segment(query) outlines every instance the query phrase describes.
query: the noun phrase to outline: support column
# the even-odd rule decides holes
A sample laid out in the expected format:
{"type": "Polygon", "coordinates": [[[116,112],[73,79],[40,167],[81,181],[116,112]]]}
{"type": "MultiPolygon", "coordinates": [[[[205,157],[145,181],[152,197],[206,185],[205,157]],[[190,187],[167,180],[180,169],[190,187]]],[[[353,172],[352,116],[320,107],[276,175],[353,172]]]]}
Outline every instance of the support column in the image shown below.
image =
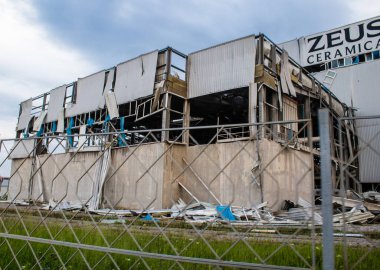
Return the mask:
{"type": "MultiPolygon", "coordinates": [[[[190,127],[190,103],[188,99],[186,99],[185,98],[183,107],[184,105],[183,124],[183,128],[187,128],[190,127]]],[[[183,136],[182,142],[186,144],[187,145],[189,145],[189,138],[190,136],[189,131],[188,129],[184,131],[183,136]]]]}
{"type": "Polygon", "coordinates": [[[323,226],[322,224],[323,236],[322,238],[323,242],[323,269],[334,269],[334,248],[333,225],[332,192],[331,173],[332,173],[331,166],[331,153],[330,142],[331,144],[329,125],[330,127],[329,110],[327,109],[320,109],[318,113],[319,121],[320,144],[321,154],[321,184],[322,206],[323,226]]]}
{"type": "MultiPolygon", "coordinates": [[[[167,91],[164,95],[164,109],[162,113],[162,126],[161,124],[162,129],[166,129],[170,128],[170,112],[169,110],[171,102],[171,97],[167,91]]],[[[163,130],[161,136],[161,142],[164,142],[168,140],[169,138],[169,131],[165,130],[163,130]]]]}

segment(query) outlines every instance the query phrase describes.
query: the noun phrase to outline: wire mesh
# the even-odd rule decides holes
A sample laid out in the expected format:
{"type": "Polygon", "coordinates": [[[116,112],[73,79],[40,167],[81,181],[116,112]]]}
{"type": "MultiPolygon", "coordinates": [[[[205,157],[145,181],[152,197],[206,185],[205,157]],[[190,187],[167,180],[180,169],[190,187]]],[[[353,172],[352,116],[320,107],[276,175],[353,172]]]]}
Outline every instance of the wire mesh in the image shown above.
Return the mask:
{"type": "Polygon", "coordinates": [[[181,269],[237,268],[262,269],[314,269],[320,267],[321,263],[319,226],[323,223],[318,206],[314,205],[314,159],[311,139],[300,137],[311,121],[257,123],[255,129],[250,129],[251,125],[194,127],[184,129],[128,131],[128,136],[138,138],[132,146],[126,138],[126,132],[115,132],[94,134],[36,137],[1,141],[1,173],[9,172],[10,181],[6,199],[0,202],[0,231],[1,269],[181,269]],[[162,142],[158,134],[175,130],[177,135],[175,140],[162,142]],[[297,131],[280,134],[278,130],[287,125],[298,125],[297,131]],[[239,139],[233,130],[256,130],[248,136],[246,132],[239,139]],[[188,145],[181,142],[185,133],[189,139],[188,145]],[[223,143],[217,140],[223,133],[223,143]],[[93,141],[97,142],[96,147],[91,147],[93,141]],[[202,132],[202,143],[198,142],[202,132]]]}

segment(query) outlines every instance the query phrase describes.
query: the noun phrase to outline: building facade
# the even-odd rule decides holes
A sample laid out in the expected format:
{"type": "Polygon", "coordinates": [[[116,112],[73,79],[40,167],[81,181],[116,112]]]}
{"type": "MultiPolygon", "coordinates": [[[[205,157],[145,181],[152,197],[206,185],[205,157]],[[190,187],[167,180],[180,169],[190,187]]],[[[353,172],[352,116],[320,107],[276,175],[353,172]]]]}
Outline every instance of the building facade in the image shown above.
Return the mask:
{"type": "MultiPolygon", "coordinates": [[[[353,114],[359,117],[380,116],[380,108],[378,104],[380,98],[380,16],[365,20],[319,33],[298,38],[278,45],[287,51],[289,55],[310,72],[341,100],[353,108],[353,114]]],[[[359,174],[354,178],[363,184],[380,184],[380,139],[377,135],[380,131],[380,118],[372,119],[359,119],[355,121],[359,147],[359,174]]]]}
{"type": "MultiPolygon", "coordinates": [[[[152,207],[156,209],[170,207],[184,190],[194,198],[204,201],[249,206],[266,201],[274,209],[278,209],[283,200],[294,200],[300,195],[308,201],[312,201],[313,187],[319,185],[319,156],[317,114],[319,108],[330,109],[332,123],[337,126],[336,118],[348,115],[350,109],[316,79],[310,75],[295,61],[289,58],[287,53],[262,34],[244,37],[185,55],[172,48],[154,51],[140,56],[35,97],[21,103],[16,142],[9,156],[13,160],[9,192],[10,199],[61,200],[63,195],[66,200],[85,202],[97,197],[106,197],[109,204],[117,202],[119,207],[133,209],[152,207]],[[81,176],[77,166],[96,164],[81,176]],[[58,135],[62,149],[60,153],[54,152],[57,146],[54,142],[58,135]],[[212,170],[213,166],[228,171],[229,179],[225,174],[212,170]],[[136,159],[119,163],[132,152],[136,159]],[[238,151],[242,141],[246,142],[245,151],[238,151]],[[133,163],[141,160],[147,165],[149,174],[140,163],[133,163]],[[219,157],[212,165],[208,156],[219,157]],[[276,159],[284,145],[286,150],[276,159]],[[59,164],[68,164],[63,168],[59,168],[59,164]]],[[[94,203],[93,208],[104,206],[105,200],[100,198],[94,203]]]]}

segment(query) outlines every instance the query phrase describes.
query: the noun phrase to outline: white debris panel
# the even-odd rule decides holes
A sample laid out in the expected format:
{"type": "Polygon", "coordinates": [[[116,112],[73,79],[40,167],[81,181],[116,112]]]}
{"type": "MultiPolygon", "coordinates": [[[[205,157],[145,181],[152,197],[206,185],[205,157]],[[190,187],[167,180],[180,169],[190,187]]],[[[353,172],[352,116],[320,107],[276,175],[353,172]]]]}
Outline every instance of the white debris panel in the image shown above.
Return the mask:
{"type": "Polygon", "coordinates": [[[189,98],[192,98],[232,89],[244,87],[248,87],[250,82],[254,82],[256,47],[256,40],[254,35],[236,40],[196,52],[189,55],[189,98]]]}
{"type": "Polygon", "coordinates": [[[115,86],[114,90],[118,104],[122,104],[131,101],[135,100],[135,99],[153,94],[156,70],[157,64],[158,52],[157,50],[150,53],[142,55],[126,62],[122,63],[117,66],[115,86]]]}
{"type": "Polygon", "coordinates": [[[31,117],[32,103],[32,99],[29,99],[21,103],[21,113],[19,117],[17,128],[17,130],[21,130],[26,129],[30,121],[31,117]]]}
{"type": "Polygon", "coordinates": [[[119,117],[119,113],[115,93],[111,91],[107,91],[104,95],[107,109],[108,111],[108,113],[111,119],[117,118],[119,117]]]}
{"type": "Polygon", "coordinates": [[[33,129],[33,131],[39,131],[41,128],[43,123],[44,123],[47,112],[48,111],[42,111],[38,117],[34,122],[33,129]]]}
{"type": "Polygon", "coordinates": [[[65,117],[70,117],[81,114],[86,113],[100,109],[104,107],[104,100],[103,93],[105,77],[105,72],[104,70],[84,78],[79,78],[77,85],[77,91],[75,103],[70,106],[66,111],[65,117]]]}
{"type": "Polygon", "coordinates": [[[113,89],[113,85],[115,72],[115,68],[113,68],[109,70],[106,80],[106,83],[104,89],[105,90],[104,93],[106,93],[108,91],[113,89]]]}
{"type": "Polygon", "coordinates": [[[50,97],[49,101],[48,112],[46,118],[46,123],[57,121],[59,117],[60,113],[60,112],[64,106],[66,90],[67,85],[63,85],[61,86],[56,88],[50,91],[50,97]]]}

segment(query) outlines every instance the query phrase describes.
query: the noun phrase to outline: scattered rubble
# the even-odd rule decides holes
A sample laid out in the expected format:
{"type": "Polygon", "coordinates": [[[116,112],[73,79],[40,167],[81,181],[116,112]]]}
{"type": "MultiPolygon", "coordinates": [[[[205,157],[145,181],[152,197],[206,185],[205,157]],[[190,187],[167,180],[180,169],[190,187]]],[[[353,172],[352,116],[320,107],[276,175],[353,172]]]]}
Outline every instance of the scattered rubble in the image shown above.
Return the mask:
{"type": "MultiPolygon", "coordinates": [[[[70,202],[64,200],[58,203],[50,200],[48,204],[42,204],[40,209],[54,211],[78,211],[85,210],[91,213],[103,216],[116,216],[120,218],[133,217],[138,217],[146,221],[159,221],[163,219],[175,219],[184,220],[189,223],[195,223],[200,224],[208,222],[226,223],[238,226],[261,225],[283,225],[287,226],[305,224],[323,225],[323,217],[319,205],[313,205],[309,202],[301,198],[296,203],[289,200],[284,201],[280,211],[274,212],[269,208],[267,201],[249,208],[245,207],[215,204],[200,201],[188,204],[181,199],[169,209],[131,210],[99,209],[89,209],[88,205],[84,205],[79,202],[70,202]]],[[[376,215],[380,214],[380,193],[373,191],[365,192],[362,195],[350,190],[346,192],[346,198],[332,196],[334,214],[333,217],[333,223],[337,225],[348,224],[362,224],[376,221],[376,215]]],[[[24,206],[30,205],[29,201],[14,201],[8,203],[24,206]]],[[[105,223],[114,223],[112,220],[105,223]]]]}

